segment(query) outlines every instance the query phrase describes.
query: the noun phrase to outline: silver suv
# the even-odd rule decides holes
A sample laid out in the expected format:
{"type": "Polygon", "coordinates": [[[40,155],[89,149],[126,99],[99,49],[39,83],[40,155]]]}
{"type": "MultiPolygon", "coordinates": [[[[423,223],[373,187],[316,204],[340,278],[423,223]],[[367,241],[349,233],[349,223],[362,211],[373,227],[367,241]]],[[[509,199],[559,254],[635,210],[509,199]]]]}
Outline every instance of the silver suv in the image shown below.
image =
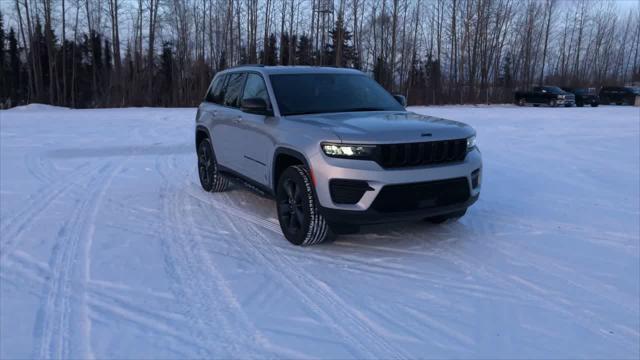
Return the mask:
{"type": "Polygon", "coordinates": [[[395,221],[424,219],[437,223],[461,217],[480,196],[482,157],[475,144],[475,131],[466,124],[417,114],[405,110],[405,99],[401,96],[392,96],[371,78],[356,70],[318,67],[242,66],[219,72],[213,80],[196,116],[195,138],[200,182],[205,191],[224,191],[230,178],[236,178],[256,189],[275,198],[278,218],[284,235],[294,245],[310,245],[320,243],[336,234],[357,232],[360,225],[395,221]]]}

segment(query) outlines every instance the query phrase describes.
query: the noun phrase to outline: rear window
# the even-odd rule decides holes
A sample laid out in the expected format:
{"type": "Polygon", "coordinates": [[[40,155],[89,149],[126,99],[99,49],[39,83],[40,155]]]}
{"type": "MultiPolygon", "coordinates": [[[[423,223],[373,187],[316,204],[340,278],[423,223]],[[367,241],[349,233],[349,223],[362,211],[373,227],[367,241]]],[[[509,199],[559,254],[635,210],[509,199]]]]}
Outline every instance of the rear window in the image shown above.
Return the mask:
{"type": "Polygon", "coordinates": [[[225,81],[227,77],[226,75],[221,75],[216,77],[206,97],[206,101],[218,104],[222,104],[224,96],[224,89],[225,81]]]}
{"type": "Polygon", "coordinates": [[[245,73],[233,73],[228,75],[229,79],[227,82],[226,91],[225,89],[223,105],[230,107],[239,107],[239,102],[242,91],[244,85],[245,73]]]}

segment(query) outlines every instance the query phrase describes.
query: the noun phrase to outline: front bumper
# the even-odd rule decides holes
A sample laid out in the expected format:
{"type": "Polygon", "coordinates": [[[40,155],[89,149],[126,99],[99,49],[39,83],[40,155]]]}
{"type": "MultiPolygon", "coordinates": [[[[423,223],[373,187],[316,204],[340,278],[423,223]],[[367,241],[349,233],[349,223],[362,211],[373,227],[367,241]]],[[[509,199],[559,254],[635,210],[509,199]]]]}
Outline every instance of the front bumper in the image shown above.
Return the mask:
{"type": "Polygon", "coordinates": [[[327,220],[334,222],[363,223],[374,223],[416,218],[421,218],[453,212],[464,209],[471,205],[478,199],[481,188],[482,170],[477,180],[477,186],[472,186],[472,172],[482,168],[481,152],[475,148],[466,155],[465,161],[413,168],[384,169],[374,162],[370,161],[330,158],[320,152],[314,155],[310,162],[313,166],[312,170],[318,202],[327,220]],[[418,183],[452,179],[466,178],[469,189],[469,196],[467,200],[456,204],[409,211],[379,212],[370,207],[385,186],[418,183]],[[365,192],[358,202],[354,204],[343,204],[335,203],[332,198],[329,184],[332,179],[341,179],[366,181],[371,190],[365,192]]]}
{"type": "Polygon", "coordinates": [[[321,207],[320,210],[327,221],[331,223],[341,223],[358,225],[362,225],[408,221],[419,220],[434,216],[442,215],[464,210],[476,202],[479,197],[479,193],[474,196],[472,196],[465,202],[452,205],[424,209],[402,212],[392,212],[394,213],[379,212],[373,209],[369,209],[362,211],[343,210],[332,208],[321,207]]]}
{"type": "Polygon", "coordinates": [[[575,104],[575,100],[573,99],[558,99],[557,102],[558,105],[570,106],[574,106],[575,104]]]}

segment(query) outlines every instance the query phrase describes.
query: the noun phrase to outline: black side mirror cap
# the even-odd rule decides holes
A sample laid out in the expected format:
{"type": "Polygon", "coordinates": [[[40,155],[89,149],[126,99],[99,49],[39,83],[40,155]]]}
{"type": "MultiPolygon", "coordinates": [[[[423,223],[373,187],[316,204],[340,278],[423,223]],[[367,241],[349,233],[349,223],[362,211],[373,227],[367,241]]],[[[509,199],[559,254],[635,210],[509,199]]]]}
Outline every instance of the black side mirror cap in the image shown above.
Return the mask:
{"type": "Polygon", "coordinates": [[[265,115],[272,115],[272,111],[269,109],[267,104],[265,100],[261,98],[249,98],[241,100],[241,110],[248,113],[258,114],[265,115]]]}
{"type": "Polygon", "coordinates": [[[407,101],[405,96],[398,94],[393,95],[393,96],[396,100],[397,101],[404,107],[408,106],[407,105],[407,101]]]}

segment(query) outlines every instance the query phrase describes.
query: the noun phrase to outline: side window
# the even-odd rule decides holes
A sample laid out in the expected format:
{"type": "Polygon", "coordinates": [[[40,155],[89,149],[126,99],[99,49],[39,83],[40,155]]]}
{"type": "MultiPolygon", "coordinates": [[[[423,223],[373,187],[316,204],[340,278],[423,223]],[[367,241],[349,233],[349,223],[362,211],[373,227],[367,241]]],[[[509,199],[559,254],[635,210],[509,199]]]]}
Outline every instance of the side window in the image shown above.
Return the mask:
{"type": "Polygon", "coordinates": [[[263,78],[259,75],[251,73],[247,75],[247,79],[245,85],[243,94],[242,99],[256,98],[260,98],[264,100],[268,104],[270,103],[268,94],[263,78]]]}
{"type": "Polygon", "coordinates": [[[231,107],[239,107],[239,99],[244,85],[245,73],[233,73],[227,76],[230,78],[227,82],[226,90],[224,96],[223,105],[231,107]]]}
{"type": "Polygon", "coordinates": [[[220,104],[222,98],[224,87],[224,83],[227,75],[222,75],[215,78],[208,92],[206,97],[206,101],[220,104]]]}

